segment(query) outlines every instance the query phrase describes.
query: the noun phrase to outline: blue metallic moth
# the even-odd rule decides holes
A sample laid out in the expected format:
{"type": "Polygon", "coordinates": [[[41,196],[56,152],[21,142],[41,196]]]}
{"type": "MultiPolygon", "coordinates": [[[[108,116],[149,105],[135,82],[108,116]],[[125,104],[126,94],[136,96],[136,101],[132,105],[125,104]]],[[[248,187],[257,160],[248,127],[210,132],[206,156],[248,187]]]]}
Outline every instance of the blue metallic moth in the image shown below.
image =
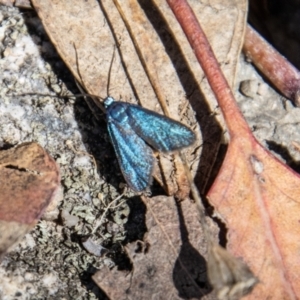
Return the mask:
{"type": "Polygon", "coordinates": [[[106,110],[106,114],[108,130],[118,161],[120,168],[125,179],[130,188],[138,192],[145,190],[151,183],[154,164],[154,157],[152,151],[149,145],[158,151],[167,152],[178,150],[191,145],[195,140],[195,135],[193,131],[179,122],[155,112],[136,105],[120,101],[116,101],[111,97],[107,97],[104,102],[106,110]]]}

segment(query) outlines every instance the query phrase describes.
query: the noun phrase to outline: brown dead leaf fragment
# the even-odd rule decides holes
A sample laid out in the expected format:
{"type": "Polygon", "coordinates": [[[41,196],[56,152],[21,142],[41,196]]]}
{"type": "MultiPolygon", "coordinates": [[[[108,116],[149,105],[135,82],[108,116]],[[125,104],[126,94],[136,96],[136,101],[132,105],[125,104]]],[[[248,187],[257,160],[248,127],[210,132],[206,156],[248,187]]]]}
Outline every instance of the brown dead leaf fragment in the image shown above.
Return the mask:
{"type": "Polygon", "coordinates": [[[15,243],[19,241],[25,233],[30,230],[41,216],[47,206],[55,195],[59,187],[60,178],[58,168],[55,162],[45,151],[42,147],[35,143],[25,143],[14,148],[0,152],[0,230],[0,257],[15,243]]]}
{"type": "Polygon", "coordinates": [[[148,231],[143,241],[135,242],[127,245],[125,249],[133,265],[133,269],[131,273],[119,271],[115,268],[111,270],[104,268],[97,272],[93,278],[99,287],[107,294],[110,299],[188,299],[216,299],[213,294],[207,295],[211,290],[207,281],[206,263],[204,258],[198,251],[202,253],[206,253],[206,244],[203,233],[199,229],[198,215],[194,205],[189,201],[184,201],[177,205],[173,198],[161,197],[147,199],[147,204],[146,223],[148,231]]]}

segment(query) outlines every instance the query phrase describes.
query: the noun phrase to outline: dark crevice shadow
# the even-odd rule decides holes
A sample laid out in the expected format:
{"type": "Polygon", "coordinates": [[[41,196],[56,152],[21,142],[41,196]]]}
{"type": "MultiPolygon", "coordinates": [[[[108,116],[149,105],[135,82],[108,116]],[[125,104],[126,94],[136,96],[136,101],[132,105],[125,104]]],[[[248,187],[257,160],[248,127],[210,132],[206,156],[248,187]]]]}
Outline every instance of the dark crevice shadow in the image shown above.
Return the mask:
{"type": "Polygon", "coordinates": [[[206,195],[214,181],[223,163],[228,147],[228,145],[222,144],[221,144],[218,152],[216,161],[212,169],[212,173],[208,181],[203,194],[201,198],[207,215],[216,223],[219,229],[218,239],[219,243],[222,247],[226,248],[227,242],[227,236],[228,232],[227,227],[223,220],[215,216],[215,212],[214,208],[209,202],[209,201],[205,195],[206,195]]]}
{"type": "Polygon", "coordinates": [[[188,299],[201,298],[212,291],[212,289],[208,281],[207,274],[207,269],[206,262],[203,256],[190,244],[187,230],[182,210],[180,204],[177,203],[177,209],[178,213],[181,238],[182,245],[179,254],[178,258],[176,260],[173,271],[173,279],[175,287],[178,291],[178,295],[184,299],[188,299]]]}
{"type": "Polygon", "coordinates": [[[98,299],[105,300],[109,300],[108,296],[101,290],[93,280],[92,277],[92,276],[99,270],[94,267],[90,265],[84,272],[80,273],[79,277],[81,282],[83,286],[85,286],[88,292],[93,293],[97,300],[98,299]]]}
{"type": "Polygon", "coordinates": [[[226,248],[227,242],[227,236],[228,232],[227,227],[223,220],[222,220],[216,216],[215,217],[215,212],[214,208],[209,202],[206,196],[205,195],[201,195],[203,196],[201,197],[203,205],[205,209],[206,215],[210,217],[217,225],[219,229],[218,237],[218,241],[220,245],[224,248],[226,248]]]}
{"type": "Polygon", "coordinates": [[[218,239],[219,245],[226,249],[228,240],[227,236],[228,234],[228,229],[224,221],[217,217],[211,216],[210,216],[212,219],[217,225],[219,229],[218,239]]]}
{"type": "Polygon", "coordinates": [[[299,23],[300,9],[300,2],[296,0],[272,0],[264,1],[264,5],[261,5],[261,1],[255,0],[249,0],[249,9],[248,20],[252,27],[262,36],[299,70],[300,66],[299,48],[300,38],[299,23]]]}
{"type": "Polygon", "coordinates": [[[122,271],[131,272],[133,269],[133,264],[128,255],[120,243],[115,243],[111,245],[109,249],[109,253],[106,256],[110,258],[115,264],[117,268],[117,270],[122,271]]]}
{"type": "Polygon", "coordinates": [[[266,141],[266,142],[268,146],[269,150],[273,151],[279,155],[285,160],[285,164],[289,166],[292,169],[299,174],[300,174],[300,163],[299,161],[295,161],[291,155],[290,154],[288,149],[284,146],[273,141],[266,141]]]}
{"type": "Polygon", "coordinates": [[[207,194],[207,193],[214,182],[217,176],[225,158],[227,152],[228,146],[228,144],[221,144],[218,150],[218,152],[216,156],[216,160],[214,164],[208,181],[205,187],[204,191],[202,191],[204,195],[207,194]]]}
{"type": "Polygon", "coordinates": [[[206,101],[204,96],[198,86],[198,82],[202,79],[196,79],[191,71],[178,43],[172,34],[172,31],[168,25],[153,1],[145,0],[139,0],[140,5],[149,20],[156,31],[164,47],[166,52],[170,58],[176,71],[180,81],[187,95],[189,95],[189,101],[196,114],[196,119],[200,127],[203,141],[203,147],[200,159],[200,163],[198,169],[195,181],[200,191],[203,191],[207,180],[207,174],[203,174],[203,170],[206,164],[214,163],[214,156],[211,150],[211,142],[207,142],[212,140],[217,142],[221,140],[223,131],[206,101]]]}

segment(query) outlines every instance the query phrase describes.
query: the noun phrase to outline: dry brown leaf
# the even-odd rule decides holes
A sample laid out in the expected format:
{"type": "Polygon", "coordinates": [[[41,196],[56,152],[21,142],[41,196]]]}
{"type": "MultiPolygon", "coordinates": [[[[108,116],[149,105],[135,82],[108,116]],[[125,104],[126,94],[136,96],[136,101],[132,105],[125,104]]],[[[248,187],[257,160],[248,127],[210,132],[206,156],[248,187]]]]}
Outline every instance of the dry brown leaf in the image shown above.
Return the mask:
{"type": "MultiPolygon", "coordinates": [[[[137,96],[143,106],[160,112],[161,108],[156,99],[155,93],[137,55],[131,39],[118,11],[111,1],[81,0],[73,1],[33,0],[34,6],[48,34],[59,53],[77,80],[82,83],[89,93],[105,97],[110,63],[115,45],[119,47],[122,60],[118,54],[113,64],[109,93],[117,99],[121,96],[123,100],[130,101],[137,96]],[[108,19],[104,17],[104,10],[107,15],[108,19]],[[115,40],[112,35],[112,31],[115,35],[115,40]]],[[[167,102],[170,116],[176,119],[180,119],[191,127],[196,127],[199,123],[204,142],[203,146],[200,140],[200,129],[196,130],[199,137],[198,142],[194,145],[197,150],[194,154],[188,153],[188,161],[194,161],[193,170],[199,174],[198,181],[202,189],[205,184],[219,146],[219,142],[222,132],[218,121],[210,115],[216,108],[216,104],[202,72],[195,60],[193,53],[175,19],[165,1],[159,0],[152,3],[127,0],[120,2],[122,9],[143,56],[148,64],[148,68],[157,88],[156,93],[162,95],[162,99],[167,102]],[[196,114],[196,120],[192,110],[187,106],[186,94],[196,114]],[[200,150],[204,158],[199,165],[200,150]]],[[[217,50],[217,55],[230,83],[233,83],[245,25],[247,5],[246,1],[223,1],[215,0],[206,5],[197,0],[192,2],[193,7],[198,16],[204,21],[206,33],[217,50]]],[[[177,158],[174,177],[174,170],[163,159],[159,164],[163,173],[162,179],[167,178],[165,182],[166,188],[169,194],[179,193],[181,198],[188,193],[185,176],[177,158]]]]}
{"type": "MultiPolygon", "coordinates": [[[[299,221],[300,209],[300,204],[298,199],[300,195],[300,176],[277,159],[257,142],[241,113],[232,94],[221,76],[215,76],[215,80],[211,80],[212,89],[218,87],[216,94],[225,119],[231,140],[222,166],[215,181],[208,194],[209,200],[215,207],[217,213],[225,222],[228,227],[228,240],[227,247],[236,257],[242,257],[261,282],[246,299],[296,299],[300,296],[299,265],[299,244],[297,238],[300,233],[299,221]]],[[[217,63],[213,62],[214,66],[212,70],[217,69],[217,63]]],[[[200,51],[196,54],[200,57],[200,51]]]]}
{"type": "Polygon", "coordinates": [[[299,221],[300,209],[299,199],[300,195],[300,180],[299,176],[272,156],[256,142],[254,138],[244,132],[233,137],[229,145],[228,151],[222,167],[215,182],[208,195],[210,201],[214,206],[219,215],[226,223],[228,227],[228,242],[227,247],[236,257],[242,257],[261,282],[247,299],[263,299],[271,297],[271,299],[295,299],[300,294],[299,273],[299,242],[297,238],[300,233],[299,221]]]}
{"type": "Polygon", "coordinates": [[[179,204],[175,202],[173,198],[161,197],[155,197],[145,201],[147,206],[146,223],[148,230],[143,242],[139,241],[127,245],[125,249],[129,256],[133,264],[133,269],[131,273],[119,271],[115,268],[111,270],[104,268],[97,272],[93,278],[99,287],[104,290],[110,299],[195,299],[214,299],[214,294],[204,297],[211,290],[207,283],[206,263],[205,259],[200,253],[206,254],[206,247],[203,232],[199,229],[199,225],[197,211],[194,204],[189,201],[184,201],[179,204]]]}
{"type": "Polygon", "coordinates": [[[54,160],[36,143],[26,143],[11,149],[0,152],[0,180],[1,184],[0,193],[0,257],[14,244],[20,240],[24,234],[30,230],[41,216],[50,202],[55,196],[58,190],[60,181],[59,170],[54,160]]]}

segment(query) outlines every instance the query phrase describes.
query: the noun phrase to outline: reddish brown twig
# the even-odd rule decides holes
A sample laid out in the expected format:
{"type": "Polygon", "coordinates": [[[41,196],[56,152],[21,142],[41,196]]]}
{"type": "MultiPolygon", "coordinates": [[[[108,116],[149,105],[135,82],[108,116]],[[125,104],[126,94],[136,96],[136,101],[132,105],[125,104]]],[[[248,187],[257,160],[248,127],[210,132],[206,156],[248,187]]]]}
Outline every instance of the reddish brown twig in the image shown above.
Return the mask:
{"type": "Polygon", "coordinates": [[[284,57],[279,53],[265,40],[250,26],[248,25],[246,30],[245,39],[243,47],[243,50],[248,57],[252,60],[255,65],[283,95],[292,100],[296,104],[294,105],[300,106],[300,74],[298,70],[284,57]]]}

